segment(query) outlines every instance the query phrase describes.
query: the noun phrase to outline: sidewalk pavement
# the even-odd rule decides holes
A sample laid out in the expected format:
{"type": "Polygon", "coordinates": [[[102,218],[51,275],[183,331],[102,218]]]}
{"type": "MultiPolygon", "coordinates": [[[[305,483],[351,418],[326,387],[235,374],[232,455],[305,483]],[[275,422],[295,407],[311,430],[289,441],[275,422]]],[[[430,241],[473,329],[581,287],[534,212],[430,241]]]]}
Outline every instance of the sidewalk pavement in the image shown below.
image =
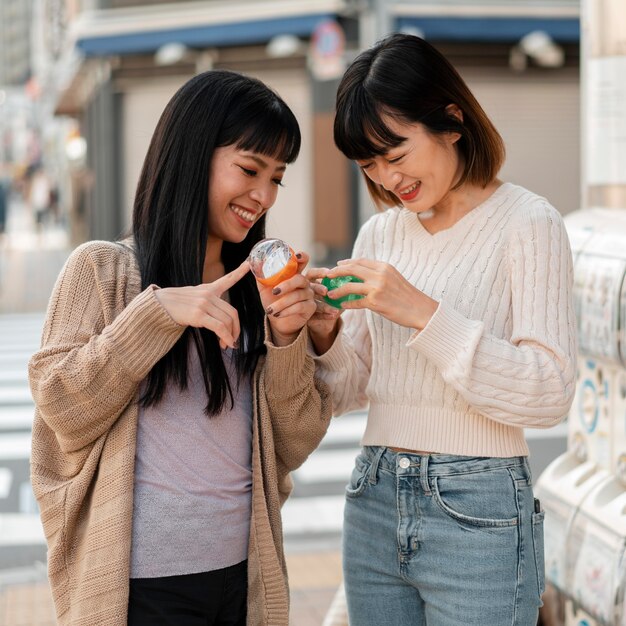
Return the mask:
{"type": "Polygon", "coordinates": [[[28,208],[22,203],[15,201],[11,205],[8,217],[6,233],[0,235],[0,313],[20,313],[45,311],[52,288],[61,269],[69,253],[67,232],[61,227],[52,225],[44,228],[37,232],[28,208]]]}
{"type": "Polygon", "coordinates": [[[0,626],[55,626],[55,620],[52,599],[47,582],[26,583],[11,585],[0,591],[0,626]]]}
{"type": "Polygon", "coordinates": [[[310,553],[286,554],[287,565],[291,592],[291,625],[296,626],[321,626],[332,600],[342,579],[341,568],[341,553],[337,551],[331,552],[318,552],[310,553]]]}
{"type": "MultiPolygon", "coordinates": [[[[320,626],[341,580],[341,559],[339,551],[294,553],[286,554],[291,592],[291,617],[290,622],[292,626],[320,626]]],[[[0,626],[55,626],[53,603],[47,582],[42,581],[9,585],[0,591],[0,626]]]]}

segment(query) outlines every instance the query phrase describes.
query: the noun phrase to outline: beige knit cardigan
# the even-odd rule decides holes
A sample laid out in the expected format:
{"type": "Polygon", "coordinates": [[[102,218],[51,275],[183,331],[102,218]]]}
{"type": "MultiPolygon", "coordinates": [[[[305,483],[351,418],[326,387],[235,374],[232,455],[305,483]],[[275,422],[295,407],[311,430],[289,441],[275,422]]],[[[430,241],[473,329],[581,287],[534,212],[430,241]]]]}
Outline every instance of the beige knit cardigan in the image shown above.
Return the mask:
{"type": "MultiPolygon", "coordinates": [[[[93,626],[120,626],[127,623],[138,387],[157,361],[173,347],[185,328],[174,322],[155,297],[155,286],[141,291],[140,277],[133,252],[124,245],[93,241],[78,248],[69,258],[53,290],[43,331],[41,349],[29,360],[29,381],[36,406],[32,442],[31,477],[48,545],[48,571],[59,624],[93,626]]],[[[249,545],[248,626],[288,626],[289,591],[283,549],[280,507],[291,491],[289,472],[300,466],[322,439],[331,417],[331,403],[324,386],[314,378],[314,363],[307,353],[306,329],[289,347],[275,347],[266,336],[267,356],[260,360],[253,379],[252,514],[249,545]]]]}

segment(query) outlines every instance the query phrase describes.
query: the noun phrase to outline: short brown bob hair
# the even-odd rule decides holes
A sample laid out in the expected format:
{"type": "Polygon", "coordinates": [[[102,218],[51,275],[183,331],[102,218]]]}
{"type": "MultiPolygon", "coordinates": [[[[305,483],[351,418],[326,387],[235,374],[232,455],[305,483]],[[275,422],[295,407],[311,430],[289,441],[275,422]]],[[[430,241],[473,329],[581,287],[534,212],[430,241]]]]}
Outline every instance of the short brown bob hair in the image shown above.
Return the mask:
{"type": "MultiPolygon", "coordinates": [[[[345,156],[353,160],[367,159],[377,155],[383,155],[407,139],[394,133],[383,123],[383,116],[387,115],[406,123],[422,123],[432,134],[458,133],[462,136],[456,143],[465,163],[464,171],[456,187],[468,182],[484,187],[496,178],[504,160],[505,150],[502,138],[466,84],[448,60],[432,46],[419,37],[403,34],[393,34],[358,56],[347,69],[338,87],[334,128],[335,143],[345,156]],[[452,103],[462,111],[462,121],[454,116],[448,108],[452,103]]],[[[366,181],[371,195],[378,206],[395,206],[400,203],[395,195],[366,177],[366,181]]]]}

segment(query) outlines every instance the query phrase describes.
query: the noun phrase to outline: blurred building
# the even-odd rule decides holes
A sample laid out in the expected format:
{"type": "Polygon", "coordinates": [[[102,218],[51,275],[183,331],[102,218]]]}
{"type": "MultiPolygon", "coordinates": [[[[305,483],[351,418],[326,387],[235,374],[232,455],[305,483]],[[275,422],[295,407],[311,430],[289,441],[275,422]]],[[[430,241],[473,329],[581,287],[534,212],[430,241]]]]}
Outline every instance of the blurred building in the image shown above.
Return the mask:
{"type": "Polygon", "coordinates": [[[30,34],[32,11],[32,0],[0,0],[0,87],[25,83],[29,78],[31,69],[30,34]]]}
{"type": "Polygon", "coordinates": [[[31,41],[30,37],[32,13],[32,0],[0,0],[0,168],[3,162],[27,162],[29,158],[32,118],[31,102],[26,93],[24,86],[30,78],[32,69],[31,58],[31,41]]]}
{"type": "MultiPolygon", "coordinates": [[[[212,68],[228,68],[257,76],[276,89],[293,109],[301,123],[304,148],[297,163],[288,170],[287,184],[270,216],[270,232],[288,239],[295,246],[310,250],[316,237],[314,220],[319,163],[337,173],[331,182],[344,216],[349,201],[347,165],[334,148],[329,128],[334,91],[318,88],[307,67],[308,44],[316,25],[328,20],[344,19],[348,4],[342,0],[274,0],[259,2],[253,0],[164,2],[140,0],[57,1],[58,12],[52,24],[52,12],[42,11],[41,36],[52,27],[59,33],[42,81],[56,91],[56,114],[75,116],[80,122],[82,136],[87,142],[81,213],[86,219],[86,237],[112,239],[128,228],[137,178],[158,116],[177,88],[197,72],[212,68]],[[320,106],[326,113],[320,133],[315,112],[320,106]]],[[[349,245],[351,234],[346,223],[341,234],[345,245],[349,245]]],[[[341,223],[338,218],[333,236],[341,223]]]]}
{"type": "Polygon", "coordinates": [[[72,141],[85,150],[76,199],[84,238],[114,238],[128,228],[137,178],[158,116],[176,89],[195,73],[211,68],[228,68],[256,76],[276,89],[292,107],[302,126],[303,149],[298,160],[287,172],[286,185],[269,217],[269,231],[300,248],[312,251],[319,262],[348,254],[358,225],[373,211],[356,171],[335,149],[332,140],[332,116],[336,86],[343,67],[358,51],[391,31],[403,30],[423,35],[452,59],[504,136],[509,156],[502,176],[547,196],[563,213],[580,206],[579,129],[579,0],[568,0],[318,0],[189,0],[180,2],[157,0],[36,0],[41,3],[39,43],[45,52],[39,79],[47,93],[54,93],[56,114],[73,116],[79,121],[81,137],[72,141]]]}

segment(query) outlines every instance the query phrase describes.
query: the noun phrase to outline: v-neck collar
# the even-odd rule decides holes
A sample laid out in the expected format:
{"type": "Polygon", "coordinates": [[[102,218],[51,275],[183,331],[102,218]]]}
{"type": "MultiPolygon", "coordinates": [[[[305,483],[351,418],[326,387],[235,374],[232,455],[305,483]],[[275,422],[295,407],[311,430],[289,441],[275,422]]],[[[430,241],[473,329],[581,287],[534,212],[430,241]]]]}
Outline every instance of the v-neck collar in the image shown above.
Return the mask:
{"type": "Polygon", "coordinates": [[[419,219],[419,215],[405,208],[401,209],[403,219],[408,233],[412,234],[420,240],[431,242],[450,239],[459,229],[469,229],[484,212],[490,207],[494,206],[498,199],[512,187],[511,183],[504,182],[493,193],[482,202],[462,216],[452,225],[435,233],[430,233],[419,219]]]}

